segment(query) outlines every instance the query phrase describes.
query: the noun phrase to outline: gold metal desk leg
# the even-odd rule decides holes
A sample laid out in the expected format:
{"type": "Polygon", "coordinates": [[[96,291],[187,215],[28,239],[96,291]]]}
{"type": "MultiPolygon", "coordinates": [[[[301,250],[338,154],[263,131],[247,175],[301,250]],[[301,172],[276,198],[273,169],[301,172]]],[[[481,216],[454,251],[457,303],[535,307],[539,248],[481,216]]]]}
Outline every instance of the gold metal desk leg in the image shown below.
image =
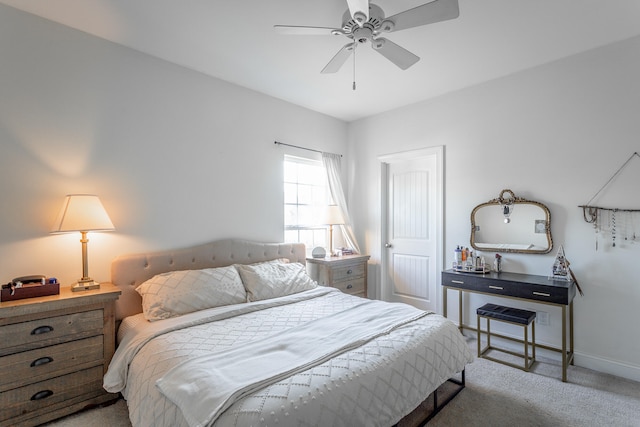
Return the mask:
{"type": "Polygon", "coordinates": [[[570,348],[571,360],[570,364],[574,366],[574,329],[573,308],[573,301],[571,301],[569,305],[569,330],[570,348]]]}
{"type": "Polygon", "coordinates": [[[568,358],[566,349],[567,345],[566,341],[567,335],[566,306],[563,305],[562,308],[562,381],[567,383],[567,362],[568,358]]]}

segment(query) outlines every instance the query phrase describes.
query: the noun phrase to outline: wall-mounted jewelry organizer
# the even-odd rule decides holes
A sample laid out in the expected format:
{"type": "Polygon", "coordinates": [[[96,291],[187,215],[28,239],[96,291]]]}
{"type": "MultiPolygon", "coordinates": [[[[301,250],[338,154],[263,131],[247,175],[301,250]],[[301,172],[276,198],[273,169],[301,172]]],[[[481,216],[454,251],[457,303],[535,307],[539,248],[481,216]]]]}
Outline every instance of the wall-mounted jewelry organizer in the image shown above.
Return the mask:
{"type": "Polygon", "coordinates": [[[590,204],[622,171],[634,157],[640,157],[639,152],[634,152],[627,160],[605,184],[586,204],[578,206],[583,209],[583,217],[586,223],[593,224],[595,232],[595,249],[598,250],[598,244],[600,239],[607,239],[606,235],[609,234],[612,243],[612,247],[616,247],[616,242],[624,241],[631,244],[640,243],[640,209],[634,209],[594,206],[590,204]]]}

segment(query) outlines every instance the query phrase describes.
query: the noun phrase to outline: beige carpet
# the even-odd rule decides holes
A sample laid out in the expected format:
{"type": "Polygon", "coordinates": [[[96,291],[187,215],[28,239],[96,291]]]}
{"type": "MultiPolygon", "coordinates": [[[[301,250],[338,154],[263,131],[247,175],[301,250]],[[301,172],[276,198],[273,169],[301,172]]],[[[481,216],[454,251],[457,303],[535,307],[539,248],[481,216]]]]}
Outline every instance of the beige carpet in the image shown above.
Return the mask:
{"type": "MultiPolygon", "coordinates": [[[[427,426],[484,427],[512,426],[523,427],[546,426],[560,427],[577,426],[640,426],[640,383],[573,366],[568,369],[568,383],[561,382],[560,364],[544,359],[534,365],[533,372],[529,373],[480,358],[466,367],[466,388],[438,414],[429,422],[427,426]]],[[[107,407],[94,409],[72,415],[47,425],[51,427],[130,427],[125,403],[122,399],[107,407]]],[[[470,340],[469,344],[473,350],[476,341],[470,340]]]]}

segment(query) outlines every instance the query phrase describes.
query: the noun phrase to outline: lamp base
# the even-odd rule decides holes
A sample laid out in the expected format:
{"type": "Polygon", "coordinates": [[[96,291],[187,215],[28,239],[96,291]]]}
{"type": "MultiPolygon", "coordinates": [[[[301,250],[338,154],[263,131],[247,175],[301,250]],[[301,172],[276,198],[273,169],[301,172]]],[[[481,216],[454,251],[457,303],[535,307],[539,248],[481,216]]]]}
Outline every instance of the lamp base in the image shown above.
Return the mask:
{"type": "Polygon", "coordinates": [[[99,289],[100,287],[100,283],[95,281],[91,279],[87,280],[80,280],[76,283],[71,286],[71,290],[74,292],[84,291],[88,290],[99,289]]]}

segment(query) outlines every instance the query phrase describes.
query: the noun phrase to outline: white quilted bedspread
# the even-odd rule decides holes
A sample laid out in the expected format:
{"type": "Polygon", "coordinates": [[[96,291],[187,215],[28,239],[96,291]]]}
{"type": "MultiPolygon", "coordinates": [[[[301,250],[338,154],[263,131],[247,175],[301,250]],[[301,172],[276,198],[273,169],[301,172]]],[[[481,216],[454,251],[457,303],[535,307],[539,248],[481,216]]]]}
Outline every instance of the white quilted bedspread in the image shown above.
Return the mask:
{"type": "MultiPolygon", "coordinates": [[[[411,411],[442,383],[473,361],[473,356],[463,338],[453,323],[436,314],[430,314],[319,365],[268,386],[239,400],[222,413],[214,425],[221,426],[391,426],[411,411]]],[[[288,297],[293,303],[274,306],[205,324],[196,324],[191,316],[186,316],[188,327],[177,329],[173,318],[169,332],[160,334],[135,351],[127,351],[127,343],[136,341],[130,336],[123,340],[110,367],[107,376],[120,372],[126,383],[122,392],[127,401],[133,426],[188,426],[187,422],[178,408],[158,391],[155,384],[169,369],[192,358],[275,334],[306,322],[337,313],[362,302],[360,298],[337,292],[322,293],[314,290],[288,297]],[[131,354],[132,360],[118,356],[118,352],[131,354]]],[[[158,325],[161,321],[151,325],[158,330],[158,325]]]]}

